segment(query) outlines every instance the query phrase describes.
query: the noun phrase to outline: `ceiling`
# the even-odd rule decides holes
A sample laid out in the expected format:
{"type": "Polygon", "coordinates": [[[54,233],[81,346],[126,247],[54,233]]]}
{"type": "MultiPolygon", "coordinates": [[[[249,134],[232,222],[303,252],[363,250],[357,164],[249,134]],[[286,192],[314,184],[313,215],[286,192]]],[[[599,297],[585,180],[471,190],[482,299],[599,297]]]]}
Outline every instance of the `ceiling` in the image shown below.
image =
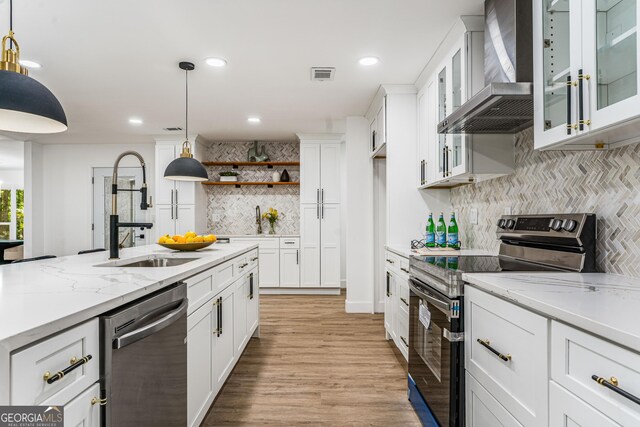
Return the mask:
{"type": "MultiPolygon", "coordinates": [[[[163,127],[184,126],[184,72],[177,68],[178,61],[191,60],[197,69],[189,74],[190,98],[190,134],[199,134],[209,140],[292,140],[296,132],[343,132],[345,116],[365,114],[379,84],[413,83],[458,15],[482,14],[482,0],[138,0],[15,0],[14,5],[14,30],[24,58],[40,62],[44,67],[29,74],[50,88],[64,105],[70,128],[64,134],[17,136],[12,137],[49,143],[115,143],[152,141],[152,135],[170,134],[163,127]],[[310,82],[311,66],[336,66],[335,80],[330,82],[310,82]],[[223,57],[229,62],[225,68],[214,68],[204,64],[204,59],[213,56],[223,57]],[[367,68],[358,64],[358,58],[369,55],[380,57],[380,64],[367,68]],[[249,115],[259,116],[263,121],[257,126],[246,122],[249,115]],[[130,117],[142,118],[143,125],[133,126],[128,123],[130,117]]],[[[8,21],[8,0],[0,0],[1,20],[8,21]]],[[[8,22],[0,22],[0,32],[7,33],[8,22]]]]}

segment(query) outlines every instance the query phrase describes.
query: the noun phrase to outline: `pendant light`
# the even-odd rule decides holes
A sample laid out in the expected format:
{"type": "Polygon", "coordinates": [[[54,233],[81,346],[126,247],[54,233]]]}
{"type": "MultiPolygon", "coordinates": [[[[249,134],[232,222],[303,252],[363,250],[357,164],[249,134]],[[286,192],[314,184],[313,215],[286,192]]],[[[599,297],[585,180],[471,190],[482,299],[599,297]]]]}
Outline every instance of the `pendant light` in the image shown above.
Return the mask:
{"type": "Polygon", "coordinates": [[[67,121],[65,113],[58,99],[43,85],[34,79],[28,76],[28,71],[25,67],[20,65],[20,47],[14,36],[13,27],[13,15],[12,0],[10,0],[10,27],[9,34],[2,39],[2,49],[0,61],[0,109],[0,130],[5,131],[42,134],[49,133],[58,133],[67,130],[67,121]]]}
{"type": "Polygon", "coordinates": [[[179,68],[185,71],[185,91],[186,95],[185,100],[185,135],[186,139],[182,147],[182,152],[179,158],[172,161],[167,167],[163,176],[167,179],[181,181],[208,181],[208,174],[204,166],[197,160],[193,158],[191,146],[188,137],[188,72],[195,69],[195,65],[190,62],[179,62],[179,68]]]}

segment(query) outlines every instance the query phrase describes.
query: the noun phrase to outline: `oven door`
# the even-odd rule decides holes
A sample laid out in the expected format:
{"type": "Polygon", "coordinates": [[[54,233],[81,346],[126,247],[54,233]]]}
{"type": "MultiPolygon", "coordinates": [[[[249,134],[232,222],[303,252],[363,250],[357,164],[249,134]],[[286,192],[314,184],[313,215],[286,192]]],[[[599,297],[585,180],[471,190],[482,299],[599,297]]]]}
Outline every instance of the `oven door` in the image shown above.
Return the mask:
{"type": "Polygon", "coordinates": [[[456,308],[456,304],[462,305],[462,298],[450,299],[412,278],[411,280],[409,333],[410,337],[409,356],[409,373],[431,413],[441,426],[464,426],[464,362],[463,324],[462,311],[456,308]]]}

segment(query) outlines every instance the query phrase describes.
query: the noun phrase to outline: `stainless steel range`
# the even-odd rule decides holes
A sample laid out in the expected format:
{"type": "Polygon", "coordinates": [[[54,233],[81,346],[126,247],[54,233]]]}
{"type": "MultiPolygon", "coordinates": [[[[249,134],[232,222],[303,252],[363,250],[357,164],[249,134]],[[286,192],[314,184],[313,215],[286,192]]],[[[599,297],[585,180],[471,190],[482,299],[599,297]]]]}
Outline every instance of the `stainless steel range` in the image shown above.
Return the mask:
{"type": "Polygon", "coordinates": [[[596,272],[595,262],[596,218],[594,214],[557,214],[553,215],[504,215],[497,221],[497,237],[501,242],[498,256],[413,256],[410,260],[410,295],[409,398],[425,426],[464,426],[464,313],[463,306],[464,284],[461,276],[465,273],[473,273],[511,271],[543,271],[596,272]]]}

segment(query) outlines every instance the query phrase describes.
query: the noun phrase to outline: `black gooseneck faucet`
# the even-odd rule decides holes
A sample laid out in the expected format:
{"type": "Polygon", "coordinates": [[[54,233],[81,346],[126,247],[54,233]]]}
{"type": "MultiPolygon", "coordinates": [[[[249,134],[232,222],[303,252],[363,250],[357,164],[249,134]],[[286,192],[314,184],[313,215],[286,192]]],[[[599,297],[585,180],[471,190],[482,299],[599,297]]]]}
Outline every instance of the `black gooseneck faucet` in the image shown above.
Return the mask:
{"type": "Polygon", "coordinates": [[[126,151],[119,155],[114,164],[112,179],[112,212],[110,216],[110,259],[119,259],[119,228],[136,227],[151,229],[154,225],[151,223],[139,223],[135,222],[129,223],[123,223],[119,222],[117,206],[117,195],[119,191],[140,191],[141,197],[140,210],[146,210],[150,207],[152,207],[151,200],[147,201],[146,167],[143,157],[138,153],[134,151],[126,151]],[[143,173],[143,182],[141,189],[118,189],[117,185],[118,181],[118,169],[121,159],[129,155],[135,156],[140,162],[143,173]]]}

